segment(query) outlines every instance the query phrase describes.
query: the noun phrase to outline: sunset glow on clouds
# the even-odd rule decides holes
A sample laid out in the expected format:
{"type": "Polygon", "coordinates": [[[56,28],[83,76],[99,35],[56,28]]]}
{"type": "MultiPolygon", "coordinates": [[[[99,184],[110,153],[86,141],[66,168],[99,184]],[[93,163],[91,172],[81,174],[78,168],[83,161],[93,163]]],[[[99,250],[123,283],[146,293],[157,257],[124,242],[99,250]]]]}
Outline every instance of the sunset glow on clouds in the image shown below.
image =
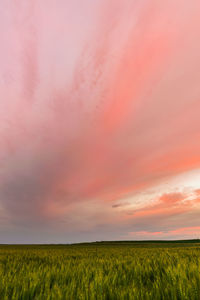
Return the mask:
{"type": "Polygon", "coordinates": [[[200,17],[200,1],[172,0],[167,1],[153,0],[59,0],[30,0],[12,1],[2,0],[0,4],[0,33],[1,41],[0,64],[0,243],[25,242],[71,242],[101,240],[132,239],[171,239],[200,237],[200,17]]]}

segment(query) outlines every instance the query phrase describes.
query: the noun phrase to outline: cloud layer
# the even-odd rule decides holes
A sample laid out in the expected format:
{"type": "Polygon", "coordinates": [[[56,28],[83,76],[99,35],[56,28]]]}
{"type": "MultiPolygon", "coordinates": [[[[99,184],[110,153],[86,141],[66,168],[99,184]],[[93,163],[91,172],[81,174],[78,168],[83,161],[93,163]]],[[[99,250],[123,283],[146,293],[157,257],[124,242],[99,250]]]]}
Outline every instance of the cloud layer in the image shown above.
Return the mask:
{"type": "Polygon", "coordinates": [[[199,14],[200,4],[198,0],[192,2],[176,0],[164,2],[148,0],[136,1],[124,0],[66,1],[44,0],[12,2],[2,0],[0,6],[0,33],[2,45],[0,59],[0,226],[0,242],[59,242],[102,239],[140,238],[165,238],[194,236],[198,230],[199,202],[197,192],[200,186],[195,185],[189,193],[184,190],[191,187],[183,177],[177,183],[160,190],[160,185],[167,180],[171,183],[179,174],[200,169],[200,87],[199,83],[200,67],[200,27],[199,14]],[[151,187],[154,191],[151,196],[151,187]]]}

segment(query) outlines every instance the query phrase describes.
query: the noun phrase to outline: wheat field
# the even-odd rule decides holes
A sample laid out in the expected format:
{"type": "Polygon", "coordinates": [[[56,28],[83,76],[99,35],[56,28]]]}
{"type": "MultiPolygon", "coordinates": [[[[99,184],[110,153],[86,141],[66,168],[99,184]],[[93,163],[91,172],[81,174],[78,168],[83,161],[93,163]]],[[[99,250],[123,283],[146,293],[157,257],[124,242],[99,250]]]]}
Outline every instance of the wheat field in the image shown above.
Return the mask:
{"type": "Polygon", "coordinates": [[[170,300],[177,299],[200,300],[200,244],[196,241],[192,242],[169,243],[137,242],[107,242],[87,244],[67,245],[0,245],[0,299],[19,299],[23,300],[32,299],[42,300],[51,299],[61,299],[74,300],[85,299],[98,300],[136,299],[140,300],[151,299],[169,299],[170,300]]]}

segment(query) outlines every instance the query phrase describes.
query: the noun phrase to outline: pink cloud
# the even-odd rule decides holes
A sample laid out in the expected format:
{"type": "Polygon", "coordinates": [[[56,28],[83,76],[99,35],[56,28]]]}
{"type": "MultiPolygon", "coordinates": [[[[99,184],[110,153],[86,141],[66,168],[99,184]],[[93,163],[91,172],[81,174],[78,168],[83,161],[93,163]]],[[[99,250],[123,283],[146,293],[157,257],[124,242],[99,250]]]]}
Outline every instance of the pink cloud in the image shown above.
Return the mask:
{"type": "Polygon", "coordinates": [[[130,232],[129,235],[134,237],[137,238],[144,239],[142,238],[149,239],[147,238],[151,239],[153,237],[160,239],[166,239],[168,238],[173,239],[175,238],[180,239],[181,237],[186,239],[189,238],[193,238],[191,239],[198,238],[199,238],[200,232],[200,226],[193,226],[191,227],[185,227],[167,231],[167,230],[164,232],[152,232],[146,231],[134,232],[130,232]]]}
{"type": "MultiPolygon", "coordinates": [[[[4,0],[0,4],[0,30],[2,46],[0,58],[0,156],[1,169],[0,176],[0,205],[16,228],[23,226],[31,227],[44,226],[56,228],[56,221],[63,224],[69,217],[81,223],[81,208],[84,203],[84,225],[90,218],[90,229],[94,228],[94,233],[106,226],[113,226],[111,231],[115,232],[114,223],[120,222],[119,232],[129,230],[130,223],[119,210],[112,210],[113,202],[124,198],[182,172],[200,167],[200,125],[199,116],[200,102],[199,73],[200,69],[199,56],[200,46],[199,39],[200,35],[199,16],[200,3],[196,0],[192,2],[175,0],[166,2],[117,0],[113,1],[60,1],[25,1],[10,3],[4,0]],[[104,215],[103,211],[107,212],[106,222],[103,221],[104,215]],[[100,211],[94,219],[95,209],[100,211]]],[[[194,212],[193,205],[180,193],[171,193],[165,192],[157,202],[133,212],[134,217],[142,222],[145,218],[162,217],[169,218],[185,216],[190,212],[194,212]]],[[[73,220],[68,227],[73,231],[73,220]]]]}
{"type": "Polygon", "coordinates": [[[192,199],[189,199],[189,195],[178,192],[179,193],[166,193],[160,196],[158,200],[139,209],[131,210],[127,210],[127,212],[130,217],[133,216],[136,218],[144,218],[147,216],[157,216],[162,217],[184,214],[190,213],[188,212],[195,210],[196,204],[199,204],[199,198],[195,196],[195,192],[192,199]]]}

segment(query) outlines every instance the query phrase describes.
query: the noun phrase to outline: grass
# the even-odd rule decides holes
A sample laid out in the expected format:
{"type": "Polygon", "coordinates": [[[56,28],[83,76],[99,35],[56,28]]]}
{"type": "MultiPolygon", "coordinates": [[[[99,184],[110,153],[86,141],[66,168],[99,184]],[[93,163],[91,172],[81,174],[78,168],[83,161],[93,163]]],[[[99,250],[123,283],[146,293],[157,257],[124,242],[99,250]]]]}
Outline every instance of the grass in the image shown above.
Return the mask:
{"type": "Polygon", "coordinates": [[[87,244],[69,245],[0,245],[0,299],[38,299],[36,300],[57,299],[75,300],[84,299],[98,300],[137,299],[141,300],[150,299],[157,299],[170,300],[177,299],[200,300],[200,243],[197,241],[183,242],[111,242],[87,244]]]}

